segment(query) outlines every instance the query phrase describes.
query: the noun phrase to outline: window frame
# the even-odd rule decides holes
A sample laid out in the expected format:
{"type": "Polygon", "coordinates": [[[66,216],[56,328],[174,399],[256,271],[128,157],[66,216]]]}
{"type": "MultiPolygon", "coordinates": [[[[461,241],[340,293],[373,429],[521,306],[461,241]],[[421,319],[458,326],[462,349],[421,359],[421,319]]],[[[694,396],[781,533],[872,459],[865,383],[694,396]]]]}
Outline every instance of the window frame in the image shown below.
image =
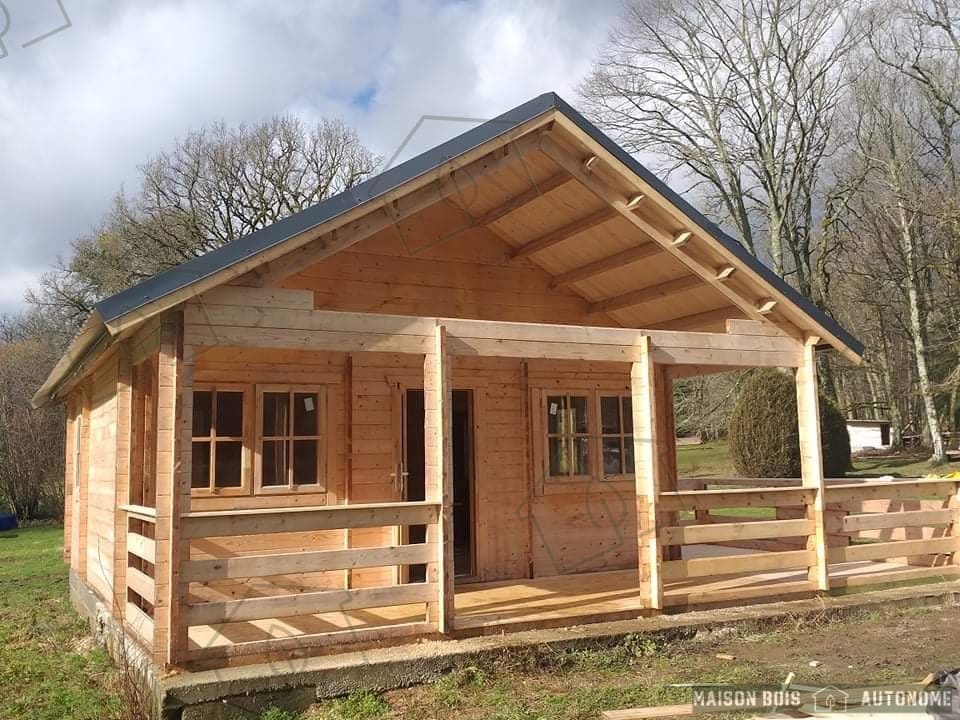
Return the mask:
{"type": "Polygon", "coordinates": [[[194,436],[191,417],[191,495],[204,497],[219,496],[245,496],[251,494],[251,464],[250,427],[251,393],[250,386],[240,383],[218,382],[195,383],[191,393],[204,392],[213,392],[211,407],[211,436],[194,436]],[[240,486],[220,487],[215,484],[216,460],[216,444],[218,440],[225,442],[241,442],[241,482],[240,486]],[[218,392],[242,393],[242,409],[241,436],[220,436],[216,434],[216,397],[218,392]],[[210,442],[210,467],[207,487],[193,487],[192,459],[193,445],[197,442],[210,442]]]}
{"type": "MultiPolygon", "coordinates": [[[[536,471],[535,480],[535,495],[560,494],[582,489],[587,484],[596,482],[605,487],[633,487],[635,483],[635,472],[608,474],[603,473],[602,438],[619,435],[602,432],[601,397],[616,397],[620,399],[620,411],[622,415],[623,398],[632,398],[631,388],[617,383],[606,383],[588,386],[575,384],[545,383],[531,389],[533,396],[531,404],[532,414],[530,426],[536,471]],[[551,475],[549,464],[549,438],[557,435],[548,432],[547,417],[547,397],[558,396],[586,396],[588,405],[587,424],[589,475],[551,475]]],[[[621,438],[627,438],[621,416],[621,438]]],[[[620,440],[622,449],[624,440],[620,440]]]]}
{"type": "Polygon", "coordinates": [[[254,495],[326,494],[328,485],[327,446],[331,430],[327,409],[327,385],[291,384],[256,384],[254,455],[254,495]],[[288,459],[288,481],[287,485],[263,486],[263,444],[265,440],[284,440],[289,442],[288,459]],[[286,393],[289,397],[290,431],[288,435],[263,437],[263,397],[265,393],[286,393]],[[292,458],[295,440],[317,440],[317,483],[297,485],[293,483],[293,465],[292,458]],[[318,435],[295,435],[293,412],[294,396],[299,393],[317,394],[317,405],[318,435]]]}
{"type": "MultiPolygon", "coordinates": [[[[630,400],[632,413],[632,393],[612,390],[596,390],[596,405],[599,476],[602,481],[635,480],[635,472],[625,472],[610,474],[605,474],[603,460],[603,442],[605,438],[619,437],[621,458],[625,467],[627,437],[633,445],[634,432],[632,414],[630,422],[631,430],[628,434],[626,430],[626,416],[624,412],[624,400],[630,400]],[[618,412],[620,416],[620,433],[605,433],[603,429],[602,414],[602,400],[606,398],[615,397],[618,401],[618,412]]],[[[634,450],[631,446],[630,456],[634,455],[634,450]]]]}
{"type": "Polygon", "coordinates": [[[592,480],[596,475],[596,450],[591,428],[597,407],[591,392],[583,390],[551,390],[544,390],[541,408],[541,418],[544,423],[542,435],[544,446],[544,479],[553,482],[582,482],[592,480]],[[551,433],[546,418],[548,413],[547,404],[550,396],[560,396],[566,399],[568,404],[571,397],[581,397],[585,398],[586,422],[586,433],[581,433],[574,431],[567,433],[551,433]],[[576,453],[576,439],[587,438],[587,474],[578,474],[570,473],[563,475],[551,475],[550,470],[550,440],[554,438],[563,438],[568,437],[573,440],[573,452],[576,453]]]}

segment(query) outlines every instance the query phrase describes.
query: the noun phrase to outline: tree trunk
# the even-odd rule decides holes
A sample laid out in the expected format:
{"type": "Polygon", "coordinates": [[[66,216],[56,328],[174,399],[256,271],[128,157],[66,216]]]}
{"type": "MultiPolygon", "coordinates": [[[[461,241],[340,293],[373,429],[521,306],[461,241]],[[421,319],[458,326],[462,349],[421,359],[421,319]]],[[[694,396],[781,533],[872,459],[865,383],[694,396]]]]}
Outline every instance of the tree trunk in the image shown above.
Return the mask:
{"type": "Polygon", "coordinates": [[[901,203],[898,209],[902,243],[907,265],[907,270],[905,279],[908,303],[911,335],[920,392],[924,407],[927,427],[930,435],[931,462],[942,463],[947,459],[934,397],[934,393],[929,374],[926,355],[925,330],[921,311],[915,259],[915,246],[911,224],[901,203]]]}

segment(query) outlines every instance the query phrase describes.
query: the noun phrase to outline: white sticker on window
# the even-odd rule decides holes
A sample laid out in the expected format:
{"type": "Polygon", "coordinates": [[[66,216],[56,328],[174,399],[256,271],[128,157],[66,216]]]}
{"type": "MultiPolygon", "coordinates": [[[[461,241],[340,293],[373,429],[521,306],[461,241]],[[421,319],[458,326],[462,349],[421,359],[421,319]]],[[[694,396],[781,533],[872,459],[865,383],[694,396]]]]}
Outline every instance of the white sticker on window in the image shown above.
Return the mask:
{"type": "Polygon", "coordinates": [[[312,396],[308,396],[304,398],[304,407],[307,412],[313,412],[315,405],[314,400],[312,396]]]}
{"type": "Polygon", "coordinates": [[[550,403],[549,412],[550,415],[557,415],[558,409],[558,404],[554,402],[550,403]]]}

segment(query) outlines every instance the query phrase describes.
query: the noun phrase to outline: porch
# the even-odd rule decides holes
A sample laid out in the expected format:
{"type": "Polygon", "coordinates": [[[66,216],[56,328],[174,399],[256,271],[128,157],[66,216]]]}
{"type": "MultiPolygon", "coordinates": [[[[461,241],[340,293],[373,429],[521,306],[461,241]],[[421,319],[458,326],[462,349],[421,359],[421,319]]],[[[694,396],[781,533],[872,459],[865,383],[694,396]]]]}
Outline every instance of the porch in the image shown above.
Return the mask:
{"type": "MultiPolygon", "coordinates": [[[[189,562],[182,576],[202,582],[192,586],[191,603],[181,615],[190,626],[187,659],[199,667],[247,661],[263,657],[329,653],[441,635],[429,619],[429,606],[438,592],[434,582],[359,590],[334,590],[302,594],[303,575],[273,573],[277,571],[328,567],[337,551],[189,562]],[[217,577],[241,577],[258,567],[265,574],[249,579],[243,600],[223,600],[224,586],[215,589],[217,577]]],[[[705,507],[744,503],[743,508],[765,508],[785,518],[799,514],[803,507],[782,504],[798,497],[797,489],[772,486],[747,490],[695,491],[661,494],[666,505],[681,503],[701,512],[701,519],[660,531],[668,542],[714,538],[716,543],[684,545],[679,560],[662,562],[664,612],[797,599],[817,593],[809,577],[810,551],[795,549],[803,536],[796,520],[731,520],[731,516],[711,516],[705,507]]],[[[957,481],[911,480],[885,482],[831,483],[825,488],[832,532],[828,571],[831,591],[909,581],[957,578],[960,571],[950,560],[957,542],[951,531],[951,500],[960,488],[957,481]]],[[[456,587],[451,638],[651,616],[649,593],[634,568],[482,583],[466,583],[456,587]]],[[[356,525],[356,518],[391,514],[393,520],[421,520],[438,507],[399,505],[391,507],[351,507],[304,510],[303,518],[343,517],[338,523],[356,525]]],[[[342,565],[431,558],[432,548],[417,545],[388,548],[339,551],[342,565]]],[[[216,524],[236,520],[225,513],[203,518],[210,533],[217,533],[216,524]]]]}
{"type": "MultiPolygon", "coordinates": [[[[306,341],[313,350],[392,353],[416,358],[423,372],[426,500],[278,506],[258,497],[259,507],[198,509],[189,494],[190,433],[179,438],[178,493],[157,496],[157,507],[122,505],[125,551],[123,620],[132,634],[153,651],[157,664],[192,668],[251,662],[259,658],[321,654],[376,645],[631,618],[695,608],[794,598],[856,586],[954,575],[956,569],[958,481],[825,482],[821,472],[813,344],[735,320],[727,334],[573,327],[311,311],[302,318],[308,324],[285,336],[262,329],[244,334],[235,324],[247,321],[243,312],[214,304],[186,312],[182,331],[165,324],[168,339],[183,333],[183,345],[160,345],[161,378],[165,360],[176,362],[178,383],[168,385],[169,404],[189,416],[194,362],[203,348],[261,346],[268,337],[285,347],[306,341]],[[582,510],[579,527],[543,527],[559,516],[516,516],[516,534],[500,540],[520,543],[520,533],[540,534],[541,566],[561,569],[491,582],[454,583],[451,399],[456,359],[465,357],[542,358],[571,363],[620,363],[630,381],[635,476],[630,486],[616,485],[629,513],[590,513],[591,492],[611,493],[609,482],[582,487],[571,501],[582,510]],[[673,442],[671,384],[675,377],[753,365],[796,367],[804,475],[798,480],[678,482],[673,442]],[[571,545],[603,544],[603,558],[589,566],[572,557],[571,545]],[[426,567],[424,581],[411,581],[408,568],[426,567]],[[403,529],[425,527],[419,541],[403,529]]],[[[532,461],[528,504],[551,489],[537,486],[537,461],[532,461]]]]}

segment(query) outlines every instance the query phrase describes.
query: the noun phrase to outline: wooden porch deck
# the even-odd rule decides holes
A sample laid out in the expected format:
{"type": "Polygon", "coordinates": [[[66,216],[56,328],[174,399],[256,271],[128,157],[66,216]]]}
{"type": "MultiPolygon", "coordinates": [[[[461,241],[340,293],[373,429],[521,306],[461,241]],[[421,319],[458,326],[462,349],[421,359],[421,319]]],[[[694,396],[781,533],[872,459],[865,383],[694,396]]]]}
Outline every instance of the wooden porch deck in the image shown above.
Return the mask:
{"type": "MultiPolygon", "coordinates": [[[[607,620],[635,618],[643,614],[643,595],[637,581],[637,570],[629,569],[463,585],[456,589],[456,630],[463,635],[492,633],[536,627],[554,627],[607,620]]],[[[381,628],[408,626],[425,621],[425,604],[414,604],[196,627],[190,629],[191,648],[195,650],[284,638],[310,637],[324,633],[337,633],[342,643],[350,645],[350,634],[381,628]]],[[[757,603],[799,598],[812,592],[804,570],[787,570],[693,579],[666,583],[665,600],[668,612],[722,605],[757,603]]],[[[884,561],[863,561],[832,564],[829,570],[834,588],[901,580],[956,576],[956,567],[915,567],[884,561]]],[[[731,553],[731,548],[704,546],[693,548],[696,557],[731,553]]]]}

